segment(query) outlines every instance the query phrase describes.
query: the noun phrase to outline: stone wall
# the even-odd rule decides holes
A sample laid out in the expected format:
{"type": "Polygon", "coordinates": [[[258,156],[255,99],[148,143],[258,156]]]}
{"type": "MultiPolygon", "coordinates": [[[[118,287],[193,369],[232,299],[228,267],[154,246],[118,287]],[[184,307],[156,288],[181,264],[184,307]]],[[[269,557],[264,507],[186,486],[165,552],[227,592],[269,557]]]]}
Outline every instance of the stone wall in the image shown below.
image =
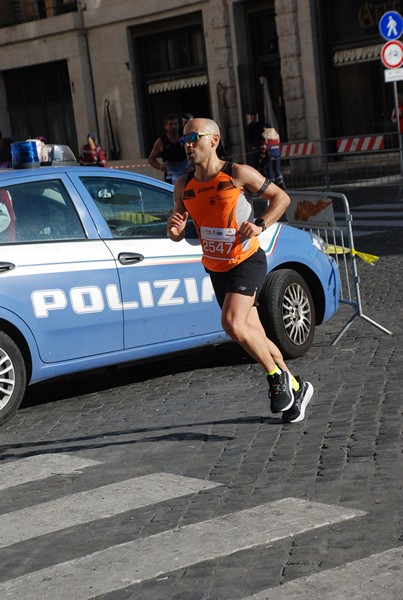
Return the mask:
{"type": "MultiPolygon", "coordinates": [[[[141,24],[176,17],[178,22],[187,13],[197,11],[202,13],[207,59],[207,68],[213,117],[221,126],[226,150],[239,160],[244,150],[243,131],[244,127],[238,79],[238,64],[245,64],[246,45],[243,40],[244,32],[234,18],[234,12],[242,16],[242,0],[189,0],[186,4],[179,0],[164,0],[156,5],[148,0],[87,0],[83,14],[72,13],[51,19],[0,29],[0,71],[52,60],[66,59],[68,64],[77,134],[79,146],[88,131],[97,129],[102,141],[103,133],[103,115],[105,100],[110,102],[116,119],[122,158],[143,155],[140,112],[135,76],[130,69],[130,28],[141,24]]],[[[319,137],[316,84],[312,45],[309,0],[275,0],[275,14],[279,45],[285,105],[289,139],[295,141],[319,137]]],[[[3,86],[0,79],[0,123],[3,133],[7,131],[8,118],[3,86]]]]}

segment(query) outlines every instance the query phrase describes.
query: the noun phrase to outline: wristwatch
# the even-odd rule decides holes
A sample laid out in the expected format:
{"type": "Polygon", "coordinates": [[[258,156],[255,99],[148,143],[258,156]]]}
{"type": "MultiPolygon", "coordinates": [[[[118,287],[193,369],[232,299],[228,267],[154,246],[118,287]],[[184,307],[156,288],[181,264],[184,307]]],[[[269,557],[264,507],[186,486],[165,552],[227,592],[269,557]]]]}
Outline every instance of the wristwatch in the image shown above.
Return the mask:
{"type": "Polygon", "coordinates": [[[266,224],[263,218],[257,218],[254,222],[254,224],[262,228],[262,232],[264,232],[266,229],[266,224]]]}

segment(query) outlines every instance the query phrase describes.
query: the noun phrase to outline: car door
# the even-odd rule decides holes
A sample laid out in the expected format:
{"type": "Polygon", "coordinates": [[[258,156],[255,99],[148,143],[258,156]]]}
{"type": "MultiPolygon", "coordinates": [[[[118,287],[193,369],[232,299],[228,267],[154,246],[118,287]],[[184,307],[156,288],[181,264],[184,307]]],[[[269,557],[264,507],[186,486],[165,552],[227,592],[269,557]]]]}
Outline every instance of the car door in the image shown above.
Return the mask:
{"type": "Polygon", "coordinates": [[[157,181],[132,174],[111,176],[106,173],[101,175],[87,176],[80,175],[81,180],[104,218],[110,231],[110,240],[104,236],[105,242],[116,260],[121,284],[124,313],[124,328],[125,348],[131,348],[165,344],[166,349],[178,350],[185,339],[188,346],[201,344],[206,341],[220,340],[224,337],[220,323],[220,313],[213,292],[210,279],[201,264],[201,247],[195,235],[190,235],[179,243],[172,242],[166,235],[166,223],[173,206],[172,187],[157,181]]]}
{"type": "Polygon", "coordinates": [[[46,363],[71,360],[103,353],[114,352],[123,348],[123,309],[118,299],[120,292],[120,284],[115,262],[109,249],[99,237],[95,226],[88,212],[68,178],[61,172],[45,175],[39,169],[34,172],[25,171],[19,176],[2,174],[0,190],[0,313],[3,318],[15,323],[23,321],[33,333],[41,359],[46,363]]]}

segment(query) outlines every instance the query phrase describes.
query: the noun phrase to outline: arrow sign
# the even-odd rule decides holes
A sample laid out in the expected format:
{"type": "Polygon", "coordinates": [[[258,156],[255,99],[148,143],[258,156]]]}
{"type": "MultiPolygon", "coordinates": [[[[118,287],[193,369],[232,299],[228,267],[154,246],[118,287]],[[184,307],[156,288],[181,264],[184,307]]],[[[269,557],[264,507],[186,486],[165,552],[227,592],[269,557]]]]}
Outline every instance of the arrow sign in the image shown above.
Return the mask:
{"type": "Polygon", "coordinates": [[[401,67],[403,63],[403,44],[396,40],[394,41],[390,41],[384,44],[381,53],[381,59],[384,65],[388,68],[395,69],[401,67]]]}
{"type": "Polygon", "coordinates": [[[403,33],[403,18],[398,12],[394,11],[387,11],[381,18],[379,22],[379,31],[382,37],[386,40],[395,40],[401,37],[403,33]]]}

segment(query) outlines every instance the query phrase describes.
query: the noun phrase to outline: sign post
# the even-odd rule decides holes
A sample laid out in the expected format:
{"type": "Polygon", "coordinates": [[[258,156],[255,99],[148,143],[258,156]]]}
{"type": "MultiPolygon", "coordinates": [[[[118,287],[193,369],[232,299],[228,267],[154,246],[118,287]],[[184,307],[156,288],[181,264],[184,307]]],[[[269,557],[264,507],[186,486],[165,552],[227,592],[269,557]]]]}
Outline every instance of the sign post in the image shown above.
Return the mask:
{"type": "Polygon", "coordinates": [[[397,11],[387,11],[381,18],[379,22],[379,30],[380,34],[386,41],[381,52],[381,58],[382,62],[387,69],[385,72],[385,82],[393,82],[396,121],[399,141],[400,173],[403,177],[403,132],[400,131],[400,125],[399,102],[397,87],[397,81],[403,79],[403,69],[399,69],[403,64],[403,44],[397,40],[403,35],[403,17],[397,11]],[[394,70],[394,75],[392,75],[390,70],[394,70]]]}

